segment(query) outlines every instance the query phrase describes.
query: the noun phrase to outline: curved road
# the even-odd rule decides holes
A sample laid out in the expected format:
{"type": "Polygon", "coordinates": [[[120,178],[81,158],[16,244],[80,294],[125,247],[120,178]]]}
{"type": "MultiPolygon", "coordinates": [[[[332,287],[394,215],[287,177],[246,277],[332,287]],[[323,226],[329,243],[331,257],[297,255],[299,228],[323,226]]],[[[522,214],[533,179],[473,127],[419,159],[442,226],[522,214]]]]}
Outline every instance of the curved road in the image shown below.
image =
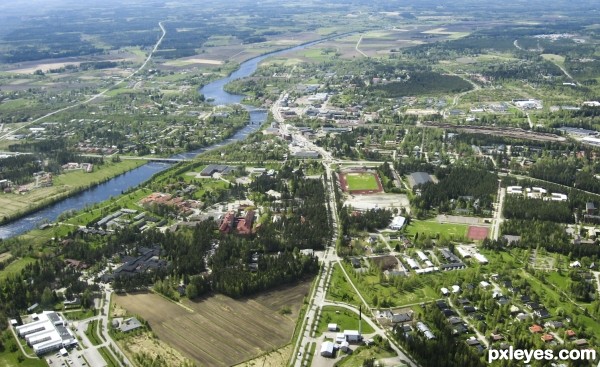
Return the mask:
{"type": "Polygon", "coordinates": [[[96,99],[104,95],[109,91],[126,81],[130,79],[146,67],[146,66],[162,42],[166,34],[166,31],[161,21],[158,26],[161,28],[162,34],[152,50],[142,65],[137,69],[129,75],[102,91],[94,95],[88,99],[63,108],[57,110],[35,119],[12,131],[1,136],[0,135],[0,140],[6,139],[8,136],[12,135],[18,131],[28,127],[46,118],[67,110],[83,105],[87,104],[96,99]]]}

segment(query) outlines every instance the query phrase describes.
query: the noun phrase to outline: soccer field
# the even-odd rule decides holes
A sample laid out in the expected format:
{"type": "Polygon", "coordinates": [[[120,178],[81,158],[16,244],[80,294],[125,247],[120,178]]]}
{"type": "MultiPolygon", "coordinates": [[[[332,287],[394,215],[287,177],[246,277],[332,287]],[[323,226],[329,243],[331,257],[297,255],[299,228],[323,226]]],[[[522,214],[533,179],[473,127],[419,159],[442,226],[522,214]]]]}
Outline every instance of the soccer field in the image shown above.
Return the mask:
{"type": "Polygon", "coordinates": [[[369,190],[379,190],[379,186],[376,177],[371,173],[346,173],[346,180],[348,187],[348,191],[369,190]]]}

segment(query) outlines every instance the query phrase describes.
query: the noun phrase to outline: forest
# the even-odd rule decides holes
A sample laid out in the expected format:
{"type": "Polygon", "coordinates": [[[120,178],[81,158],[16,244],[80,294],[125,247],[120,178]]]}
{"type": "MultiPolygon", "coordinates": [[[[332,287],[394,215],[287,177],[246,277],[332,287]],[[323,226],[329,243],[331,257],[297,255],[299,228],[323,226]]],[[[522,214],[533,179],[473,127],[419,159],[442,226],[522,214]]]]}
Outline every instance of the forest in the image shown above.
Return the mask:
{"type": "Polygon", "coordinates": [[[549,221],[559,223],[574,223],[574,216],[567,202],[518,197],[513,195],[508,195],[505,200],[503,210],[503,216],[509,219],[549,221]]]}
{"type": "Polygon", "coordinates": [[[447,212],[451,207],[450,201],[461,198],[474,203],[473,208],[475,213],[480,213],[485,209],[491,209],[494,197],[498,189],[498,180],[496,175],[484,169],[461,166],[452,166],[445,169],[440,169],[436,170],[436,175],[439,179],[439,183],[428,182],[420,186],[421,195],[416,197],[413,204],[418,208],[425,210],[430,210],[437,207],[440,212],[447,212]]]}
{"type": "Polygon", "coordinates": [[[405,96],[440,94],[449,93],[459,93],[472,89],[472,85],[458,76],[446,75],[427,71],[422,72],[411,72],[409,80],[396,81],[370,86],[368,89],[369,92],[387,98],[397,98],[405,96]]]}
{"type": "Polygon", "coordinates": [[[543,248],[550,252],[560,253],[565,255],[569,255],[572,259],[579,259],[585,256],[595,259],[598,259],[600,255],[600,247],[596,244],[587,244],[583,243],[573,246],[571,240],[565,230],[565,226],[557,223],[552,222],[535,220],[531,221],[517,220],[507,220],[502,223],[501,232],[504,235],[517,235],[522,237],[515,245],[516,247],[533,249],[538,248],[543,248]]]}

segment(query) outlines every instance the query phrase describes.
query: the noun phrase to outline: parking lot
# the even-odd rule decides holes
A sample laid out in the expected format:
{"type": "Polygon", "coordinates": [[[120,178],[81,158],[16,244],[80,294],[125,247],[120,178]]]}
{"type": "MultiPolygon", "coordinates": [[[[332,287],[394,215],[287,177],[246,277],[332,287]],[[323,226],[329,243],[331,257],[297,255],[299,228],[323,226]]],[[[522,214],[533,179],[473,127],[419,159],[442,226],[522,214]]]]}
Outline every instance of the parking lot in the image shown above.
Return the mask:
{"type": "MultiPolygon", "coordinates": [[[[76,367],[84,367],[88,366],[88,364],[83,357],[83,352],[76,349],[72,349],[66,356],[62,356],[59,352],[46,356],[46,360],[50,367],[65,367],[69,366],[76,367]]],[[[92,367],[96,367],[96,365],[91,365],[92,367]]],[[[104,365],[97,365],[100,367],[104,365]]]]}

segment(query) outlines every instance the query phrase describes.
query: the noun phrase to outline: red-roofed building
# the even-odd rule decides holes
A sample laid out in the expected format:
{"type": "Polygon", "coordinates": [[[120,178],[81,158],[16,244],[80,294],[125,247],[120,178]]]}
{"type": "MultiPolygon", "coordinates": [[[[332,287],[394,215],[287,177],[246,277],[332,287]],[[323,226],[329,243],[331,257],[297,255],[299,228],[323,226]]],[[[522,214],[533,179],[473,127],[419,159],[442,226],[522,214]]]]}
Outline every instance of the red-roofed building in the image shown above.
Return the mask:
{"type": "Polygon", "coordinates": [[[565,334],[567,338],[573,338],[577,335],[576,334],[573,330],[569,329],[570,330],[567,330],[565,334]]]}
{"type": "Polygon", "coordinates": [[[535,324],[530,327],[529,328],[530,332],[535,333],[541,333],[543,331],[543,327],[542,327],[539,325],[535,324]]]}
{"type": "Polygon", "coordinates": [[[255,215],[255,211],[249,210],[251,211],[248,211],[245,217],[239,220],[237,227],[237,232],[240,234],[245,235],[252,234],[252,229],[255,215]]]}
{"type": "Polygon", "coordinates": [[[224,233],[229,233],[233,228],[233,226],[235,218],[235,212],[233,211],[229,211],[225,216],[222,221],[220,225],[219,230],[224,233]]]}
{"type": "Polygon", "coordinates": [[[554,336],[550,334],[544,334],[541,336],[541,340],[545,342],[550,342],[554,340],[554,336]]]}

